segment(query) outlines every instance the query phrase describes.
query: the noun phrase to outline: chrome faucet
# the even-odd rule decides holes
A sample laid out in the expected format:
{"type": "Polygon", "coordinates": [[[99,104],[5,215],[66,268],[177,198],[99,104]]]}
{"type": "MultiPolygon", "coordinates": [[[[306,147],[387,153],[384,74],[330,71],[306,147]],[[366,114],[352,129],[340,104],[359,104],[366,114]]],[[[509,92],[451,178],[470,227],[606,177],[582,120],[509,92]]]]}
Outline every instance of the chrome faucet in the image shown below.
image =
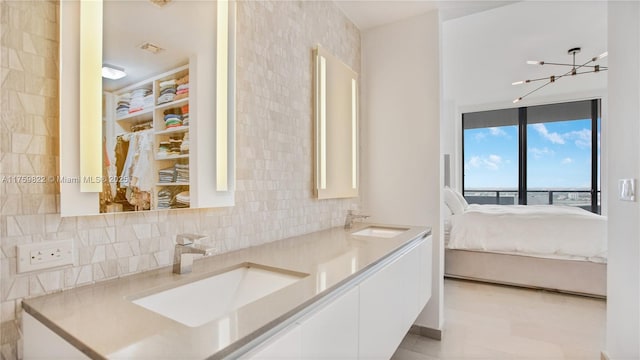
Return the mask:
{"type": "Polygon", "coordinates": [[[208,237],[203,235],[189,234],[178,234],[176,237],[176,242],[174,254],[173,269],[173,273],[178,274],[186,274],[191,272],[192,270],[194,255],[203,255],[205,256],[210,255],[213,249],[195,243],[195,241],[208,237]]]}
{"type": "Polygon", "coordinates": [[[369,215],[357,214],[352,210],[348,210],[348,212],[345,219],[345,223],[344,228],[347,229],[351,229],[354,221],[357,219],[364,219],[370,217],[369,215]]]}

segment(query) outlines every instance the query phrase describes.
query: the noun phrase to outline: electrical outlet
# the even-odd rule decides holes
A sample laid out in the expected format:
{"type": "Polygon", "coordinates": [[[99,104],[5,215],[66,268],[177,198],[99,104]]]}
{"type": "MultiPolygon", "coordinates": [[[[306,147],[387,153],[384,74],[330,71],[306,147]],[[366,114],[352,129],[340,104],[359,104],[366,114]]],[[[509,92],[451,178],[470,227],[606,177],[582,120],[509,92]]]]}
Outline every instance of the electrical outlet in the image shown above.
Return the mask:
{"type": "Polygon", "coordinates": [[[57,267],[66,265],[73,264],[73,240],[61,240],[59,241],[49,241],[37,243],[25,244],[17,246],[17,255],[18,259],[17,266],[17,272],[19,273],[57,267]]]}

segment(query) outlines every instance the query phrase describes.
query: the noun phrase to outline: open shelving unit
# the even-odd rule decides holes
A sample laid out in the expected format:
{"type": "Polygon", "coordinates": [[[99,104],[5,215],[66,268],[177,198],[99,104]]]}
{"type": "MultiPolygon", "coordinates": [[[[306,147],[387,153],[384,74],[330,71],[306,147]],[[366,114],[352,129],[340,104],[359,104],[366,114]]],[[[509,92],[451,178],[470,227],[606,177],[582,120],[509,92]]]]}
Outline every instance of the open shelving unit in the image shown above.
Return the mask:
{"type": "MultiPolygon", "coordinates": [[[[150,122],[153,135],[153,162],[149,171],[145,172],[146,176],[151,176],[150,182],[152,186],[150,190],[150,210],[163,209],[172,207],[159,207],[158,193],[164,189],[178,189],[182,191],[189,191],[191,184],[186,181],[176,181],[176,174],[173,182],[160,181],[159,170],[175,167],[179,163],[184,165],[190,162],[189,150],[183,151],[183,145],[180,150],[170,149],[168,153],[160,152],[162,143],[179,140],[182,146],[184,138],[189,139],[189,126],[182,125],[166,128],[164,116],[170,112],[178,114],[182,117],[184,109],[189,107],[191,93],[181,99],[158,104],[161,93],[161,83],[166,81],[177,80],[190,75],[189,63],[174,69],[105,95],[111,97],[112,108],[107,111],[107,120],[112,118],[113,134],[128,135],[135,134],[134,127],[143,123],[150,122]],[[153,97],[153,103],[148,105],[141,110],[130,113],[120,117],[116,116],[116,109],[120,95],[132,92],[141,88],[149,89],[153,97]]],[[[194,116],[189,114],[189,124],[194,122],[194,116]]]]}

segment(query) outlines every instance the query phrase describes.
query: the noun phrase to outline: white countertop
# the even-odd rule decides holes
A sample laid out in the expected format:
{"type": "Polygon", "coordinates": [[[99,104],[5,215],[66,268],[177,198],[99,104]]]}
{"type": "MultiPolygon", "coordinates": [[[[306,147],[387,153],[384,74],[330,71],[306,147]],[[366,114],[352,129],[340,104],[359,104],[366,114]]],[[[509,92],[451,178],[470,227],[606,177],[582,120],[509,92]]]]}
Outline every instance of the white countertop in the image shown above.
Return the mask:
{"type": "Polygon", "coordinates": [[[23,301],[23,309],[89,356],[96,359],[167,358],[193,359],[218,358],[243,345],[330,293],[343,283],[350,280],[415,239],[423,237],[430,233],[430,228],[423,227],[356,223],[351,231],[337,227],[223,254],[195,260],[192,274],[180,275],[173,274],[171,266],[23,301]],[[309,274],[293,284],[242,307],[222,318],[214,320],[198,327],[189,327],[132,303],[132,299],[211,276],[247,262],[309,274]],[[392,238],[380,238],[351,235],[356,231],[370,225],[407,228],[410,229],[392,238]]]}

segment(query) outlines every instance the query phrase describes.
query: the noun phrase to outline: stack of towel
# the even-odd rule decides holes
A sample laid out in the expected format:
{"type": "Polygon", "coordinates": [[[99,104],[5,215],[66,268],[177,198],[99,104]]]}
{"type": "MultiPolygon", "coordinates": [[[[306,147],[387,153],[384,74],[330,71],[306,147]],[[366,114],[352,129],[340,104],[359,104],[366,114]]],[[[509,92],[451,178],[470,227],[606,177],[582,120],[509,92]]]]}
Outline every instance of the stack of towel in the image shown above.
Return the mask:
{"type": "Polygon", "coordinates": [[[143,88],[138,88],[131,92],[131,98],[129,110],[129,113],[132,113],[144,110],[148,103],[153,101],[153,97],[151,89],[143,88]]]}
{"type": "Polygon", "coordinates": [[[153,128],[153,122],[152,120],[148,120],[131,126],[130,129],[131,132],[135,132],[149,129],[153,128]]]}
{"type": "Polygon", "coordinates": [[[116,102],[117,100],[116,116],[119,118],[123,117],[129,114],[130,105],[131,99],[131,93],[126,93],[119,96],[118,96],[116,102]]]}
{"type": "Polygon", "coordinates": [[[168,183],[175,182],[176,180],[176,174],[175,167],[173,166],[171,167],[159,170],[158,175],[159,173],[159,183],[168,183]]]}
{"type": "Polygon", "coordinates": [[[189,165],[188,161],[184,161],[186,162],[180,162],[175,165],[176,177],[176,182],[183,182],[188,183],[189,181],[189,165]]]}
{"type": "Polygon", "coordinates": [[[176,81],[177,88],[176,91],[176,97],[173,99],[177,101],[181,99],[186,98],[189,96],[189,76],[188,74],[177,80],[176,81]]]}
{"type": "Polygon", "coordinates": [[[157,202],[157,208],[160,209],[166,209],[170,208],[170,204],[173,197],[173,193],[172,189],[168,188],[165,188],[158,191],[157,202]]]}
{"type": "Polygon", "coordinates": [[[179,155],[182,142],[182,138],[176,137],[171,137],[169,140],[169,148],[168,155],[179,155]]]}
{"type": "Polygon", "coordinates": [[[163,158],[167,157],[169,154],[170,141],[160,141],[156,158],[160,159],[163,158]]]}
{"type": "Polygon", "coordinates": [[[182,140],[182,141],[180,149],[181,154],[188,154],[189,152],[189,134],[190,133],[186,132],[182,140]]]}
{"type": "Polygon", "coordinates": [[[187,104],[183,106],[180,109],[182,116],[182,122],[183,126],[188,126],[189,124],[189,105],[187,104]]]}
{"type": "Polygon", "coordinates": [[[187,192],[187,197],[181,196],[181,200],[189,201],[188,192],[188,186],[172,186],[170,187],[166,187],[158,191],[158,200],[157,207],[158,209],[181,208],[189,207],[189,203],[177,203],[177,195],[187,192]]]}
{"type": "Polygon", "coordinates": [[[175,202],[173,205],[174,208],[188,208],[190,205],[190,198],[189,191],[183,191],[179,193],[178,193],[175,198],[175,202]]]}
{"type": "Polygon", "coordinates": [[[178,127],[183,125],[182,117],[178,114],[169,113],[164,115],[165,128],[167,129],[175,127],[178,127]]]}
{"type": "Polygon", "coordinates": [[[175,100],[177,89],[176,79],[164,81],[159,83],[160,89],[160,94],[157,101],[158,105],[170,102],[175,100]]]}

